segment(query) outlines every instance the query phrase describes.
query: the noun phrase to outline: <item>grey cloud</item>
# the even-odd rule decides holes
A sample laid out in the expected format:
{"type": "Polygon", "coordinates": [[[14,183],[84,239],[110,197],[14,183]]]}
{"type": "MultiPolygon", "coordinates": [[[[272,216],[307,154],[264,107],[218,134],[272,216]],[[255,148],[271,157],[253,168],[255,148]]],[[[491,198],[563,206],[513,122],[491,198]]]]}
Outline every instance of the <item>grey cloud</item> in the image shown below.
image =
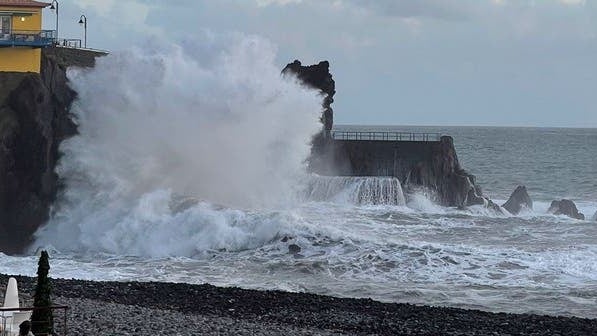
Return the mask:
{"type": "Polygon", "coordinates": [[[468,18],[470,14],[470,2],[466,0],[419,0],[415,1],[411,0],[344,0],[345,3],[351,4],[374,12],[378,14],[389,16],[405,18],[418,17],[426,17],[445,20],[463,20],[468,18]]]}

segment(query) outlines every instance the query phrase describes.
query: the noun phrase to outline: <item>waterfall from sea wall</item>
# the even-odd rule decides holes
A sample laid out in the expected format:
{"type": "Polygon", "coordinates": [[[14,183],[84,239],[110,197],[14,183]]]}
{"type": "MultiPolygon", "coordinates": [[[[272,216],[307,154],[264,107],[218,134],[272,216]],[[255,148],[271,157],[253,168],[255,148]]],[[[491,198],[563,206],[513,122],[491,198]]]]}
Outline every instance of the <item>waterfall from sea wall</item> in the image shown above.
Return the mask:
{"type": "Polygon", "coordinates": [[[362,177],[342,176],[312,176],[308,182],[304,194],[307,200],[314,201],[324,201],[343,202],[364,205],[375,205],[379,204],[390,205],[405,205],[405,198],[402,190],[400,181],[396,178],[390,177],[370,177],[366,176],[362,177]]]}

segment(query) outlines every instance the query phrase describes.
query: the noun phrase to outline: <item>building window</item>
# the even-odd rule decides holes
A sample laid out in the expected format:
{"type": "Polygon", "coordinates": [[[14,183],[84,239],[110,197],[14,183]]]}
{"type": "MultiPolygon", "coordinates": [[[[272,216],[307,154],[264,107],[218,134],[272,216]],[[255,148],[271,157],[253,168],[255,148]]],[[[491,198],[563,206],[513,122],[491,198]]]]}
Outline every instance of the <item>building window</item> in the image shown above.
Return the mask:
{"type": "Polygon", "coordinates": [[[12,17],[10,16],[0,16],[0,39],[10,39],[12,17]]]}

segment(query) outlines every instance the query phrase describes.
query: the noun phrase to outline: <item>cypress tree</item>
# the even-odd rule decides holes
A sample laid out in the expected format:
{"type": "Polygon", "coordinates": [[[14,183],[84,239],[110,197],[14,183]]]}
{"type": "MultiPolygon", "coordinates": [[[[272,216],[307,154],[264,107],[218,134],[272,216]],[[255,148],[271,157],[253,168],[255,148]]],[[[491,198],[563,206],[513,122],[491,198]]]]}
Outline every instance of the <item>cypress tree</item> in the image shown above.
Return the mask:
{"type": "MultiPolygon", "coordinates": [[[[49,307],[52,305],[50,296],[51,294],[51,286],[48,274],[50,268],[49,263],[49,257],[47,251],[42,251],[38,264],[37,281],[34,298],[34,307],[49,307]]],[[[32,324],[32,331],[35,335],[42,334],[51,334],[53,330],[53,318],[51,309],[40,309],[34,311],[31,318],[32,324]]]]}

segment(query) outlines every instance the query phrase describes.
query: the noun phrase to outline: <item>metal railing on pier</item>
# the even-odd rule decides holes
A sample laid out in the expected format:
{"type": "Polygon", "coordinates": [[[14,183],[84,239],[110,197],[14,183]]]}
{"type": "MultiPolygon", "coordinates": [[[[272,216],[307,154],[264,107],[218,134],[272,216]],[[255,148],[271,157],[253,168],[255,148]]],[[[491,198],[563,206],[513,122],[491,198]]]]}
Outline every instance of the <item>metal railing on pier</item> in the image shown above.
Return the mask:
{"type": "Polygon", "coordinates": [[[53,45],[56,38],[56,32],[53,30],[14,30],[7,32],[0,32],[0,47],[24,46],[35,47],[44,47],[53,45]]]}
{"type": "Polygon", "coordinates": [[[374,141],[424,141],[422,142],[440,141],[441,135],[440,133],[422,133],[400,132],[390,132],[368,131],[331,131],[331,137],[335,140],[351,140],[374,141]]]}

